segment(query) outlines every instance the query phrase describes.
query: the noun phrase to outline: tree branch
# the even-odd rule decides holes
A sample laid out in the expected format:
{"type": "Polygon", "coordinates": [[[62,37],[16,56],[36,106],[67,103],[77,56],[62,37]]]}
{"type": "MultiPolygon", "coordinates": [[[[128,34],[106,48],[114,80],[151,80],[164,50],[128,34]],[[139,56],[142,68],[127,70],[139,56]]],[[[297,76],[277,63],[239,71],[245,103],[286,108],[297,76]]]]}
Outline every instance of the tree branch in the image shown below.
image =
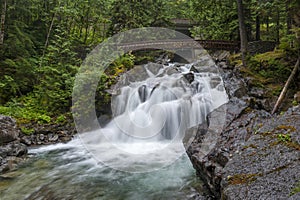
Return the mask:
{"type": "Polygon", "coordinates": [[[272,113],[273,114],[277,111],[283,100],[286,94],[288,88],[291,82],[296,74],[297,71],[299,66],[300,58],[300,57],[299,57],[293,70],[286,83],[274,107],[272,113]]]}

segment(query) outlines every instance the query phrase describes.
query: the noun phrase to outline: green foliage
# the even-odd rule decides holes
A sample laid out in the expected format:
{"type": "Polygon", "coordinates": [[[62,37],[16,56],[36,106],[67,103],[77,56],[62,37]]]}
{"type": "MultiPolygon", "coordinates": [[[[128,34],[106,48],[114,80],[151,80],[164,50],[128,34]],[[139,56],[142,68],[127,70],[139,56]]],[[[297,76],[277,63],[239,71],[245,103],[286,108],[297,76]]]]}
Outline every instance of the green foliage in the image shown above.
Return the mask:
{"type": "Polygon", "coordinates": [[[168,6],[169,1],[159,0],[144,0],[140,1],[130,0],[116,0],[112,3],[111,10],[111,19],[110,17],[111,24],[109,30],[110,35],[116,34],[118,32],[135,28],[154,26],[155,27],[167,26],[170,25],[170,18],[171,14],[169,12],[170,8],[168,6]]]}
{"type": "Polygon", "coordinates": [[[293,106],[297,106],[298,104],[299,103],[295,100],[293,100],[292,103],[293,106]]]}
{"type": "Polygon", "coordinates": [[[31,121],[35,121],[39,123],[48,123],[51,121],[51,117],[46,114],[45,111],[40,110],[36,110],[38,109],[32,107],[28,107],[19,103],[13,102],[15,103],[10,102],[5,106],[0,106],[0,114],[11,116],[15,118],[16,118],[19,123],[27,123],[31,121]]]}
{"type": "Polygon", "coordinates": [[[32,128],[21,127],[21,132],[27,135],[29,135],[33,133],[34,133],[35,130],[32,128]]]}
{"type": "Polygon", "coordinates": [[[62,123],[66,122],[66,116],[65,115],[61,115],[57,117],[55,121],[55,123],[62,123]]]}
{"type": "Polygon", "coordinates": [[[122,56],[117,59],[110,65],[106,71],[109,75],[115,76],[119,76],[119,75],[127,70],[131,69],[134,65],[135,60],[135,56],[133,54],[129,53],[122,56]]]}
{"type": "Polygon", "coordinates": [[[298,181],[292,189],[291,194],[290,192],[290,196],[291,196],[300,192],[300,182],[298,179],[298,181]]]}
{"type": "Polygon", "coordinates": [[[191,0],[190,3],[190,11],[188,15],[190,19],[191,19],[198,24],[192,31],[194,36],[195,37],[203,39],[219,39],[236,40],[238,35],[238,27],[237,8],[236,1],[229,0],[223,1],[217,1],[191,0]]]}
{"type": "Polygon", "coordinates": [[[278,134],[277,137],[278,141],[281,142],[286,142],[284,143],[288,142],[291,142],[291,135],[289,134],[278,134]]]}

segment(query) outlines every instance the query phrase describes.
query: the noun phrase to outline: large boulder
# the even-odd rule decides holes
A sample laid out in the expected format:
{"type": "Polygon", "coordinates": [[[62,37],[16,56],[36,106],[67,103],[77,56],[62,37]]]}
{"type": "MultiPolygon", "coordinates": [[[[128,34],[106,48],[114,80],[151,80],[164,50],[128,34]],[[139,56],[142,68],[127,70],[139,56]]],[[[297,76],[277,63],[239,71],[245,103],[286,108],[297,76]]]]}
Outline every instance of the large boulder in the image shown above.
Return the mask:
{"type": "MultiPolygon", "coordinates": [[[[224,127],[220,132],[214,133],[212,128],[201,125],[195,129],[196,137],[187,150],[190,159],[197,173],[206,184],[216,199],[296,199],[300,195],[294,191],[299,190],[300,140],[300,107],[295,107],[286,112],[284,115],[272,116],[266,111],[265,106],[259,106],[258,100],[264,100],[264,95],[263,91],[253,89],[248,92],[248,88],[243,79],[234,73],[226,70],[223,77],[230,100],[226,105],[226,118],[224,127]],[[211,141],[208,145],[207,141],[211,141]]],[[[212,120],[210,117],[219,115],[214,114],[215,110],[208,117],[208,121],[212,120]]]]}
{"type": "Polygon", "coordinates": [[[27,155],[27,147],[26,145],[21,143],[19,137],[19,129],[17,128],[16,121],[12,118],[8,116],[6,116],[0,115],[0,173],[2,173],[13,169],[17,167],[17,164],[23,160],[22,158],[27,155]]]}
{"type": "MultiPolygon", "coordinates": [[[[206,132],[202,129],[198,131],[197,135],[202,135],[202,140],[195,140],[188,149],[187,152],[197,172],[200,176],[207,184],[208,187],[217,198],[221,198],[221,182],[224,176],[224,168],[227,164],[229,160],[231,160],[236,153],[240,152],[242,148],[255,130],[263,121],[270,117],[268,113],[264,111],[252,110],[246,102],[236,98],[230,100],[225,107],[227,112],[226,121],[223,131],[220,133],[214,135],[214,140],[210,144],[215,145],[209,148],[209,152],[206,150],[208,145],[206,138],[211,136],[212,129],[208,129],[206,132]]],[[[199,139],[199,136],[195,137],[199,139]]],[[[214,111],[211,115],[213,115],[214,111]]]]}
{"type": "Polygon", "coordinates": [[[0,115],[0,145],[8,143],[18,139],[19,134],[19,130],[17,129],[16,122],[14,119],[8,116],[0,115]]]}

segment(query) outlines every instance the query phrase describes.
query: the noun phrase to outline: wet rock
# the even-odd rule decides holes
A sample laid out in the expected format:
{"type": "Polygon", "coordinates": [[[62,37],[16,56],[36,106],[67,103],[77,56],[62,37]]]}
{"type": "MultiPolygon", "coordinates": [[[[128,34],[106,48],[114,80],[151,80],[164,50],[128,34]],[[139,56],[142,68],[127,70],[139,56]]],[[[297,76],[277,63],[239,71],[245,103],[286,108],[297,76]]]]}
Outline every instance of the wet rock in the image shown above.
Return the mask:
{"type": "Polygon", "coordinates": [[[186,73],[188,74],[184,74],[184,78],[190,83],[192,83],[194,80],[194,74],[192,73],[186,73]]]}
{"type": "Polygon", "coordinates": [[[255,99],[254,106],[255,109],[261,109],[265,110],[269,112],[271,112],[273,108],[273,106],[275,103],[276,102],[272,102],[268,99],[255,99]]]}
{"type": "Polygon", "coordinates": [[[249,93],[250,95],[256,98],[260,98],[260,99],[264,98],[266,94],[265,90],[264,90],[261,88],[254,87],[252,88],[251,89],[249,93]]]}
{"type": "Polygon", "coordinates": [[[10,171],[15,170],[17,168],[18,164],[19,163],[23,161],[23,160],[19,158],[14,156],[11,156],[7,158],[7,163],[5,167],[4,165],[5,169],[5,170],[10,171]]]}
{"type": "Polygon", "coordinates": [[[43,141],[45,140],[45,135],[44,134],[40,134],[39,137],[40,140],[43,141]]]}
{"type": "Polygon", "coordinates": [[[298,91],[294,96],[294,100],[298,102],[299,104],[300,102],[300,91],[298,91]]]}
{"type": "Polygon", "coordinates": [[[30,146],[32,143],[30,139],[27,138],[29,137],[23,136],[21,139],[21,143],[26,144],[28,146],[30,146]]]}
{"type": "Polygon", "coordinates": [[[101,115],[98,119],[98,121],[101,127],[103,127],[108,124],[111,119],[111,117],[107,115],[101,115]]]}
{"type": "Polygon", "coordinates": [[[142,85],[142,86],[138,88],[138,92],[139,96],[141,102],[145,102],[147,100],[148,94],[147,86],[146,85],[142,85]]]}
{"type": "Polygon", "coordinates": [[[71,141],[72,137],[68,136],[62,136],[64,137],[60,137],[60,141],[64,143],[66,143],[70,141],[71,141]]]}
{"type": "Polygon", "coordinates": [[[212,57],[215,61],[216,62],[226,61],[229,57],[230,56],[230,52],[229,51],[225,51],[221,50],[223,51],[217,51],[212,54],[212,57]]]}
{"type": "Polygon", "coordinates": [[[57,142],[58,138],[59,138],[57,134],[53,135],[54,136],[50,135],[49,137],[49,141],[52,142],[57,142]]]}
{"type": "Polygon", "coordinates": [[[19,131],[16,126],[16,124],[15,120],[8,116],[0,115],[0,145],[3,144],[11,142],[18,139],[19,131]]]}
{"type": "Polygon", "coordinates": [[[14,141],[14,142],[3,145],[0,148],[0,155],[1,159],[0,168],[0,173],[2,173],[13,169],[16,168],[17,164],[20,163],[27,154],[27,146],[17,141],[14,141]]]}
{"type": "Polygon", "coordinates": [[[19,129],[17,128],[15,120],[10,117],[6,116],[0,115],[0,167],[0,173],[14,169],[21,160],[23,160],[24,156],[26,156],[27,152],[27,148],[25,144],[20,143],[19,133],[19,129]]]}
{"type": "Polygon", "coordinates": [[[179,72],[175,69],[177,68],[167,68],[165,72],[167,75],[171,75],[179,72]]]}
{"type": "Polygon", "coordinates": [[[191,72],[198,73],[199,71],[194,67],[196,66],[191,66],[190,71],[191,72]]]}
{"type": "Polygon", "coordinates": [[[217,77],[211,77],[210,83],[211,87],[212,88],[216,88],[221,82],[221,80],[219,76],[215,76],[217,77]]]}

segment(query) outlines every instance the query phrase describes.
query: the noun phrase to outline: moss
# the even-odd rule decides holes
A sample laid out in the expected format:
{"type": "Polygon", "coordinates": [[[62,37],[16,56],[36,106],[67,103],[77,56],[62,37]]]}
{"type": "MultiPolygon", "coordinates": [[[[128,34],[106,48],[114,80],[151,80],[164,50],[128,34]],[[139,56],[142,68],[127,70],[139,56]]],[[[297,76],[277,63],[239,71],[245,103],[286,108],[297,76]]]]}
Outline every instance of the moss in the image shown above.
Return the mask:
{"type": "Polygon", "coordinates": [[[286,143],[287,142],[291,142],[291,135],[289,134],[278,134],[277,137],[278,141],[281,142],[286,143]]]}
{"type": "Polygon", "coordinates": [[[287,165],[283,165],[285,166],[278,167],[274,169],[272,169],[272,170],[267,172],[266,174],[270,174],[276,172],[278,172],[282,170],[287,168],[289,166],[287,165]]]}
{"type": "MultiPolygon", "coordinates": [[[[241,66],[239,69],[241,73],[244,77],[249,77],[249,81],[248,83],[249,87],[256,87],[266,89],[265,97],[271,99],[277,98],[281,91],[283,86],[290,74],[293,66],[294,66],[295,60],[286,55],[286,51],[282,50],[273,51],[255,55],[248,58],[248,67],[241,66]]],[[[232,60],[240,58],[237,56],[231,58],[232,60]]],[[[285,109],[291,105],[286,105],[288,106],[283,108],[285,109]]],[[[292,103],[292,100],[289,100],[290,104],[292,103]]]]}
{"type": "Polygon", "coordinates": [[[272,79],[271,78],[267,78],[263,77],[251,69],[252,68],[246,67],[241,67],[240,70],[240,72],[246,76],[251,77],[253,80],[252,85],[253,83],[253,86],[261,87],[259,86],[263,87],[261,88],[266,87],[264,86],[272,81],[272,79]]]}
{"type": "Polygon", "coordinates": [[[258,153],[257,152],[253,152],[248,155],[250,156],[254,156],[258,153]]]}
{"type": "Polygon", "coordinates": [[[290,148],[292,148],[296,150],[300,151],[300,144],[296,142],[287,142],[286,145],[287,146],[290,148]]]}
{"type": "Polygon", "coordinates": [[[258,147],[256,145],[252,144],[246,146],[244,146],[243,149],[252,148],[257,149],[258,147]]]}
{"type": "Polygon", "coordinates": [[[233,66],[237,65],[241,65],[242,63],[242,57],[241,53],[237,54],[233,54],[229,56],[229,64],[233,66]]]}
{"type": "Polygon", "coordinates": [[[243,184],[247,184],[252,182],[256,180],[258,175],[259,176],[261,175],[259,174],[235,174],[235,175],[228,177],[228,183],[231,185],[243,184]]]}
{"type": "Polygon", "coordinates": [[[258,54],[253,57],[256,61],[263,62],[270,61],[268,60],[275,59],[273,60],[283,58],[285,56],[285,52],[282,50],[274,50],[276,51],[265,52],[267,53],[258,54]]]}
{"type": "Polygon", "coordinates": [[[243,114],[247,114],[252,112],[254,110],[252,108],[248,107],[247,108],[243,110],[243,114]]]}
{"type": "Polygon", "coordinates": [[[265,131],[267,132],[261,132],[260,135],[264,136],[264,137],[273,135],[274,134],[270,131],[265,131]]]}
{"type": "Polygon", "coordinates": [[[269,146],[272,147],[277,145],[281,143],[277,140],[276,140],[272,142],[271,142],[269,146]]]}
{"type": "Polygon", "coordinates": [[[281,125],[277,126],[275,130],[281,130],[288,131],[290,133],[291,132],[295,132],[296,130],[296,128],[292,126],[286,125],[281,125]]]}
{"type": "Polygon", "coordinates": [[[281,144],[293,149],[300,151],[300,144],[294,141],[291,141],[291,139],[284,139],[286,138],[282,139],[281,137],[283,136],[279,137],[279,135],[283,135],[284,134],[280,134],[277,136],[277,140],[276,140],[272,142],[271,142],[269,146],[271,147],[281,144]]]}
{"type": "Polygon", "coordinates": [[[266,93],[266,97],[271,98],[275,97],[274,96],[278,97],[282,90],[282,88],[283,86],[280,84],[271,83],[264,86],[267,88],[266,93]]]}
{"type": "Polygon", "coordinates": [[[294,188],[292,188],[290,195],[291,196],[300,192],[300,181],[299,181],[295,184],[294,188]]]}

